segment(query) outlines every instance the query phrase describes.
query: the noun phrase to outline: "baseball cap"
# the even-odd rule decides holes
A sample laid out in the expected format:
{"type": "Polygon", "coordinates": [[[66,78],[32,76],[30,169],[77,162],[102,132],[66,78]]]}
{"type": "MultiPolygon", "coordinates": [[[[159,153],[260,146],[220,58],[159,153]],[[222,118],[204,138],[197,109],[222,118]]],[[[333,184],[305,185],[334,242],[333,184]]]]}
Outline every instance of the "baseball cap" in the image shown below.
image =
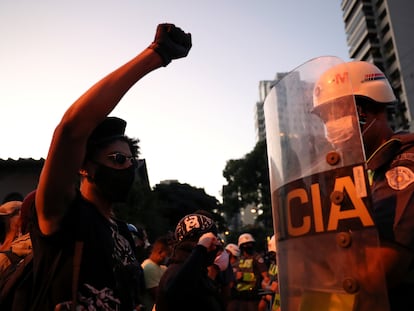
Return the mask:
{"type": "Polygon", "coordinates": [[[15,214],[19,211],[20,211],[22,205],[22,201],[10,201],[5,203],[0,206],[0,216],[9,216],[15,214]]]}
{"type": "Polygon", "coordinates": [[[125,130],[127,123],[126,121],[120,118],[116,117],[106,117],[92,132],[88,139],[88,144],[99,144],[112,139],[121,137],[125,136],[125,130]]]}

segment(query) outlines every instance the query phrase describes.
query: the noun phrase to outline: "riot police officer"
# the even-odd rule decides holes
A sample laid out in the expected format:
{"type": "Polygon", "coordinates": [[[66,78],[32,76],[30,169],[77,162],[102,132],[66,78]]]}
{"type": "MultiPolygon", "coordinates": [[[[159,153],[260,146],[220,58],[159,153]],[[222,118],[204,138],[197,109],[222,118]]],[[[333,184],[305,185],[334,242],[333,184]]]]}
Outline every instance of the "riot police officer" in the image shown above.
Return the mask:
{"type": "MultiPolygon", "coordinates": [[[[372,262],[372,269],[367,272],[367,278],[371,278],[376,273],[375,268],[382,264],[385,271],[389,299],[391,310],[414,310],[414,302],[412,298],[414,291],[414,175],[414,135],[404,131],[394,132],[388,123],[387,114],[387,109],[396,103],[396,98],[390,85],[383,72],[373,64],[362,61],[354,61],[340,64],[326,71],[315,85],[314,100],[314,106],[340,105],[342,99],[353,96],[356,104],[363,142],[367,159],[367,166],[371,173],[371,190],[373,206],[373,215],[379,234],[381,244],[374,258],[379,258],[378,262],[372,262]],[[352,88],[342,86],[351,84],[352,88]]],[[[345,138],[346,127],[336,135],[345,138]]]]}
{"type": "Polygon", "coordinates": [[[255,240],[250,233],[242,233],[238,239],[238,246],[240,249],[240,258],[236,270],[236,282],[234,296],[227,309],[229,311],[238,310],[257,311],[260,299],[259,290],[263,288],[262,284],[269,284],[268,269],[263,257],[255,251],[255,240]]]}

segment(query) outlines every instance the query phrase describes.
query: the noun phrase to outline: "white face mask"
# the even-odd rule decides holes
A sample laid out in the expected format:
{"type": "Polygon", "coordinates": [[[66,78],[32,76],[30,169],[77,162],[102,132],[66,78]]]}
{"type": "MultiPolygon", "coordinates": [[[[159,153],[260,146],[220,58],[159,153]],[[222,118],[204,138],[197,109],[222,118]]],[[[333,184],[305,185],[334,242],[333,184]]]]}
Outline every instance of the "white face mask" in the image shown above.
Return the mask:
{"type": "Polygon", "coordinates": [[[327,121],[325,125],[326,127],[326,137],[329,142],[334,145],[339,145],[349,140],[353,135],[355,130],[353,126],[354,124],[353,119],[355,118],[352,116],[346,116],[335,120],[327,121]]]}
{"type": "Polygon", "coordinates": [[[221,271],[225,271],[229,264],[229,256],[227,252],[228,251],[222,251],[221,253],[217,255],[214,261],[214,264],[218,266],[220,270],[221,271]]]}

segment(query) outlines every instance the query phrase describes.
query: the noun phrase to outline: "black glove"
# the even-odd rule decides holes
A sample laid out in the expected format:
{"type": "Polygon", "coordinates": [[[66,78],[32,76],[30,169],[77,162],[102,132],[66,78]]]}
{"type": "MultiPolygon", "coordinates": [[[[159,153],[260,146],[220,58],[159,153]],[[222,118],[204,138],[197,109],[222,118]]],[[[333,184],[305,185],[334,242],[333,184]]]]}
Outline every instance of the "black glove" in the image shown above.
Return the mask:
{"type": "Polygon", "coordinates": [[[159,54],[163,61],[163,65],[166,66],[172,61],[170,60],[181,58],[187,56],[189,51],[192,46],[190,33],[186,33],[182,30],[173,24],[164,23],[158,25],[154,41],[149,47],[159,54]]]}

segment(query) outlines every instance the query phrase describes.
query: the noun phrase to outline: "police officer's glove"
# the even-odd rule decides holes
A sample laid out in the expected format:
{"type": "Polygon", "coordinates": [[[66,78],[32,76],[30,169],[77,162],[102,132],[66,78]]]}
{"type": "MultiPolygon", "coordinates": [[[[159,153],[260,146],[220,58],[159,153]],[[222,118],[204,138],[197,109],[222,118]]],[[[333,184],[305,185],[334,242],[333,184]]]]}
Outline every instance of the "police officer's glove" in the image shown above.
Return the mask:
{"type": "Polygon", "coordinates": [[[219,242],[217,238],[213,233],[209,232],[205,233],[200,237],[198,241],[198,245],[200,245],[204,246],[207,250],[208,252],[216,249],[219,242]]]}
{"type": "Polygon", "coordinates": [[[191,35],[190,33],[186,33],[178,27],[173,24],[163,23],[165,24],[159,24],[157,27],[155,38],[149,47],[160,55],[163,61],[163,65],[166,66],[172,61],[170,60],[181,58],[187,56],[192,46],[191,35]]]}

